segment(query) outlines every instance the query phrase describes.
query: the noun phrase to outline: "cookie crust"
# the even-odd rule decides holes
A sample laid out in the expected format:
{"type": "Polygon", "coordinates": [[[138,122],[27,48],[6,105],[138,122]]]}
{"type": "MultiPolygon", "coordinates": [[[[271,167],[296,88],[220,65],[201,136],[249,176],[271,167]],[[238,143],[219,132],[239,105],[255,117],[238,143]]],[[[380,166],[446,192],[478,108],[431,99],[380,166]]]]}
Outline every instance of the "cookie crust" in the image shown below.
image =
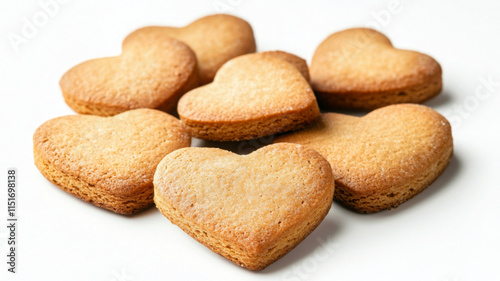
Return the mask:
{"type": "Polygon", "coordinates": [[[278,144],[264,147],[246,156],[240,156],[227,151],[213,148],[189,148],[176,151],[166,157],[158,166],[154,181],[156,206],[169,220],[199,242],[235,263],[251,270],[261,270],[289,252],[319,225],[330,209],[335,187],[330,165],[318,152],[308,148],[291,144],[278,144]]]}
{"type": "Polygon", "coordinates": [[[418,52],[394,48],[388,38],[380,32],[365,28],[354,28],[332,34],[319,45],[315,52],[310,66],[311,84],[316,93],[320,106],[328,108],[357,109],[369,110],[397,103],[421,103],[439,94],[442,88],[442,69],[438,62],[429,56],[418,52]]]}
{"type": "Polygon", "coordinates": [[[300,57],[290,53],[278,50],[274,51],[269,51],[261,52],[261,54],[268,55],[282,59],[288,62],[297,68],[297,69],[309,83],[310,78],[308,66],[306,61],[300,57]]]}
{"type": "Polygon", "coordinates": [[[173,117],[160,111],[148,109],[138,109],[119,114],[113,117],[103,117],[82,115],[64,116],[47,121],[38,128],[33,136],[35,165],[46,178],[62,189],[86,201],[98,206],[120,214],[133,214],[153,204],[153,189],[152,185],[153,177],[156,166],[165,155],[176,149],[190,146],[190,135],[180,121],[173,117]]]}
{"type": "Polygon", "coordinates": [[[395,207],[421,192],[428,186],[444,171],[453,153],[453,142],[450,123],[437,112],[428,107],[412,104],[393,105],[378,109],[361,118],[335,113],[322,114],[321,120],[311,128],[304,131],[278,137],[274,142],[288,142],[306,145],[320,152],[331,164],[336,183],[335,200],[347,207],[361,213],[371,213],[395,207]]]}
{"type": "Polygon", "coordinates": [[[198,85],[198,77],[195,54],[186,44],[174,39],[147,32],[141,32],[129,37],[128,41],[123,44],[123,51],[120,56],[95,59],[84,62],[67,71],[60,80],[60,86],[66,103],[74,110],[79,113],[103,116],[111,116],[131,109],[144,108],[158,109],[170,112],[176,108],[177,102],[181,95],[198,85]]]}
{"type": "Polygon", "coordinates": [[[217,14],[204,17],[197,20],[184,27],[151,26],[142,28],[132,33],[124,42],[136,33],[147,32],[158,34],[160,36],[168,36],[179,40],[189,45],[195,53],[198,61],[199,75],[200,84],[203,85],[211,82],[219,68],[227,61],[238,56],[256,52],[256,46],[255,40],[251,26],[244,20],[234,16],[223,14],[217,14]]]}
{"type": "Polygon", "coordinates": [[[313,92],[309,85],[300,72],[291,64],[283,60],[270,55],[260,54],[249,54],[237,58],[230,61],[220,69],[213,83],[200,87],[189,92],[180,99],[178,106],[178,112],[182,122],[188,126],[192,135],[199,138],[216,141],[235,141],[256,138],[272,134],[301,129],[310,125],[316,121],[319,116],[319,109],[313,92]]]}

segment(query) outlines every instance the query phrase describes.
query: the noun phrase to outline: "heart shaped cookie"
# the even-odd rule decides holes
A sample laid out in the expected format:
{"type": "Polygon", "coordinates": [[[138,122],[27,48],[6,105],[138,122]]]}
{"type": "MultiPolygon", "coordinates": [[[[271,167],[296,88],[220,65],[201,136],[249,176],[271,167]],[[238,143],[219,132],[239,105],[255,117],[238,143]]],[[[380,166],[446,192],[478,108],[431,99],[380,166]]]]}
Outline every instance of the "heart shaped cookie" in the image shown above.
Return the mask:
{"type": "Polygon", "coordinates": [[[190,137],[187,131],[179,120],[163,112],[150,109],[138,109],[125,112],[112,117],[104,117],[81,115],[59,117],[48,121],[41,125],[36,131],[33,138],[35,164],[44,176],[62,189],[80,198],[97,206],[122,214],[133,214],[153,204],[153,191],[152,182],[156,166],[165,155],[179,148],[190,146],[190,137]]]}
{"type": "Polygon", "coordinates": [[[435,96],[440,92],[442,87],[441,68],[438,62],[429,56],[418,52],[398,49],[394,48],[388,38],[375,30],[364,28],[354,28],[335,33],[331,35],[319,45],[314,54],[310,68],[311,84],[316,93],[320,106],[332,108],[361,109],[372,109],[396,103],[421,103],[435,96]]]}
{"type": "Polygon", "coordinates": [[[300,129],[314,122],[319,116],[319,109],[314,94],[308,83],[297,69],[291,64],[274,56],[259,53],[244,55],[229,61],[218,71],[213,83],[194,89],[183,96],[180,100],[178,106],[178,112],[181,119],[189,128],[193,136],[203,139],[218,141],[232,141],[250,139],[287,131],[300,129]]]}
{"type": "Polygon", "coordinates": [[[336,183],[335,200],[352,209],[364,213],[370,213],[394,207],[408,200],[422,191],[436,179],[446,167],[452,155],[453,143],[450,124],[445,118],[435,111],[425,106],[410,104],[388,106],[378,109],[360,118],[341,114],[331,113],[322,114],[321,121],[310,129],[277,138],[274,142],[288,142],[306,145],[320,152],[331,164],[336,183]]]}
{"type": "Polygon", "coordinates": [[[148,32],[143,32],[129,36],[127,41],[123,45],[123,51],[120,56],[95,59],[84,62],[74,67],[64,74],[60,81],[60,85],[66,103],[74,110],[79,113],[106,116],[114,115],[127,110],[139,108],[150,108],[168,111],[175,109],[178,100],[183,93],[197,86],[196,57],[192,50],[185,44],[174,39],[148,32]]]}
{"type": "Polygon", "coordinates": [[[154,176],[155,200],[156,206],[169,220],[195,239],[217,253],[238,264],[251,270],[260,270],[277,260],[291,250],[319,225],[330,209],[334,192],[334,182],[329,163],[318,152],[300,145],[290,144],[277,144],[264,147],[248,155],[240,156],[227,151],[214,148],[188,148],[178,150],[166,156],[160,163],[154,176]]]}
{"type": "Polygon", "coordinates": [[[234,16],[222,14],[217,14],[201,18],[184,27],[179,28],[173,27],[151,26],[142,28],[132,33],[132,37],[136,33],[149,32],[157,34],[159,36],[168,36],[180,40],[190,46],[194,51],[198,59],[199,75],[200,84],[205,84],[212,81],[217,71],[224,63],[233,58],[244,54],[256,52],[256,45],[252,29],[248,23],[242,19],[234,16]]]}

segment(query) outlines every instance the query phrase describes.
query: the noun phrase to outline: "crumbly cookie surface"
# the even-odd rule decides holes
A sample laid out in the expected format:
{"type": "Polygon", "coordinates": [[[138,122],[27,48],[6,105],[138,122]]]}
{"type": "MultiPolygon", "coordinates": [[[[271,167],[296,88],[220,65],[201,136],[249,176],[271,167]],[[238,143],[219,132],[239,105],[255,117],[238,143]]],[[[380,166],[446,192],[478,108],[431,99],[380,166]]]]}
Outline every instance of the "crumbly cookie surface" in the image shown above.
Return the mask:
{"type": "Polygon", "coordinates": [[[278,51],[269,51],[261,52],[261,54],[273,56],[284,60],[290,63],[295,66],[307,81],[311,80],[310,79],[309,71],[307,63],[304,59],[293,54],[287,52],[276,50],[278,51]]]}
{"type": "Polygon", "coordinates": [[[78,113],[105,116],[111,116],[131,109],[144,108],[158,109],[169,112],[176,108],[177,102],[182,94],[198,85],[198,78],[195,54],[187,45],[175,39],[149,32],[140,32],[129,36],[127,41],[123,45],[123,50],[121,56],[101,58],[86,61],[68,70],[61,78],[60,85],[66,103],[78,113]]]}
{"type": "Polygon", "coordinates": [[[181,149],[166,156],[159,165],[154,178],[155,200],[158,209],[170,220],[198,241],[217,253],[240,265],[252,270],[261,270],[290,251],[312,231],[322,220],[330,208],[334,192],[334,183],[329,163],[317,151],[295,144],[276,144],[264,147],[248,155],[242,156],[226,151],[214,148],[191,148],[181,149]]]}
{"type": "Polygon", "coordinates": [[[149,109],[136,109],[111,117],[103,117],[82,115],[66,116],[53,119],[46,122],[37,129],[33,137],[35,164],[44,176],[64,190],[84,200],[117,213],[128,214],[138,212],[153,203],[153,191],[152,182],[156,166],[164,156],[178,148],[190,146],[190,136],[179,120],[163,112],[149,109]]]}
{"type": "Polygon", "coordinates": [[[291,64],[281,59],[266,54],[248,54],[234,59],[225,64],[218,72],[213,83],[200,87],[189,92],[182,97],[178,105],[178,112],[181,119],[189,128],[193,136],[204,139],[218,141],[230,141],[250,139],[287,131],[300,129],[314,123],[319,116],[319,109],[313,92],[309,85],[300,72],[291,64]]]}
{"type": "Polygon", "coordinates": [[[435,111],[425,106],[410,104],[388,106],[378,109],[361,118],[335,113],[323,113],[320,121],[310,129],[295,133],[278,137],[275,142],[288,142],[306,145],[320,152],[331,164],[336,183],[335,200],[352,209],[364,213],[370,213],[394,207],[406,201],[422,191],[437,178],[446,167],[452,155],[453,143],[450,124],[445,118],[435,111]]]}
{"type": "Polygon", "coordinates": [[[442,87],[442,71],[438,62],[429,56],[418,52],[394,48],[386,36],[374,30],[365,28],[355,28],[338,32],[331,35],[320,44],[316,50],[310,66],[311,84],[317,94],[319,105],[331,108],[364,109],[372,109],[396,103],[420,103],[438,94],[442,87]]]}
{"type": "Polygon", "coordinates": [[[132,33],[145,31],[155,33],[161,36],[169,36],[182,41],[188,45],[193,49],[198,60],[199,74],[200,84],[206,84],[212,81],[218,69],[227,61],[235,57],[256,51],[256,45],[255,40],[251,26],[244,20],[234,16],[223,14],[217,14],[204,17],[197,20],[184,27],[178,28],[174,27],[152,26],[142,28],[132,33]]]}

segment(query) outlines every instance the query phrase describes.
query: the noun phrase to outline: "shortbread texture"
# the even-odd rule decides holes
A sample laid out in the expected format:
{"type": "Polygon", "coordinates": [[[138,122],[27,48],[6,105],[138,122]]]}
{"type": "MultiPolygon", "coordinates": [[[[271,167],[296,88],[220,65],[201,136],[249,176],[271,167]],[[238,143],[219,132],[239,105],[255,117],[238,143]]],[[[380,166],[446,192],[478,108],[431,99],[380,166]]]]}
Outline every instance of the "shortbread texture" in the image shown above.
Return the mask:
{"type": "Polygon", "coordinates": [[[129,36],[123,44],[123,50],[121,56],[101,58],[86,61],[72,68],[64,74],[60,81],[64,99],[69,106],[78,113],[105,116],[111,116],[131,109],[146,108],[157,109],[170,112],[176,109],[177,102],[181,95],[198,85],[198,80],[196,56],[187,45],[175,39],[151,32],[140,32],[129,36]]]}
{"type": "Polygon", "coordinates": [[[310,129],[279,137],[274,142],[288,142],[306,145],[320,152],[331,164],[336,183],[335,200],[351,209],[363,213],[372,213],[397,206],[421,192],[435,180],[445,169],[452,155],[453,145],[451,126],[445,118],[432,109],[425,106],[410,104],[388,106],[378,109],[361,118],[335,113],[323,113],[320,121],[310,129]]]}
{"type": "Polygon", "coordinates": [[[306,61],[302,58],[290,53],[278,50],[275,51],[266,51],[261,53],[261,54],[273,56],[284,60],[290,63],[297,68],[304,78],[309,82],[310,78],[308,66],[306,61]]]}
{"type": "Polygon", "coordinates": [[[149,109],[136,109],[111,117],[103,117],[83,115],[64,116],[47,121],[38,128],[33,136],[35,164],[44,176],[63,190],[97,206],[122,214],[133,214],[153,204],[153,176],[157,165],[164,156],[179,148],[190,146],[190,137],[187,131],[179,120],[163,112],[149,109]]]}
{"type": "Polygon", "coordinates": [[[354,28],[332,34],[319,45],[315,52],[310,66],[311,84],[316,93],[320,106],[328,108],[363,109],[373,109],[392,104],[401,103],[421,103],[439,94],[442,87],[442,71],[438,62],[430,56],[414,51],[396,49],[385,35],[375,30],[364,28],[354,28]]]}
{"type": "Polygon", "coordinates": [[[227,151],[214,148],[189,148],[177,150],[166,156],[158,166],[154,180],[156,206],[169,220],[195,239],[212,250],[235,263],[251,270],[260,270],[266,267],[290,251],[314,230],[327,214],[331,206],[335,187],[330,165],[319,153],[307,147],[294,144],[276,144],[264,147],[248,155],[240,156],[227,151]]]}
{"type": "Polygon", "coordinates": [[[185,94],[178,103],[178,112],[182,122],[188,126],[192,135],[202,139],[217,141],[234,141],[250,139],[278,133],[301,129],[315,122],[319,116],[319,108],[312,90],[308,83],[296,67],[286,61],[271,55],[257,53],[241,56],[226,63],[218,72],[213,82],[207,85],[195,89],[185,94]]]}
{"type": "Polygon", "coordinates": [[[199,72],[199,79],[201,84],[206,84],[212,81],[218,69],[227,61],[238,56],[256,51],[256,45],[252,27],[244,20],[234,16],[223,14],[216,14],[207,16],[199,19],[184,27],[151,26],[142,28],[135,32],[150,32],[162,36],[168,36],[180,40],[190,46],[195,53],[198,60],[199,72]]]}

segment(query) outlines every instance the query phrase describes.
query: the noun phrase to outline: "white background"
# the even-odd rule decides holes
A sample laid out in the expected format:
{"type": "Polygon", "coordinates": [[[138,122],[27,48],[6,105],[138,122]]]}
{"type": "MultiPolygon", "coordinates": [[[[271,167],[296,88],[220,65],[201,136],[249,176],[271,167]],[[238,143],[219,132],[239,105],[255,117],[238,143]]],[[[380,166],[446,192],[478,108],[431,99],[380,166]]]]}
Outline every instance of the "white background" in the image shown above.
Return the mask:
{"type": "Polygon", "coordinates": [[[500,83],[486,88],[482,80],[500,81],[500,1],[401,1],[389,12],[389,1],[245,1],[237,0],[177,1],[66,1],[44,19],[42,4],[49,1],[4,1],[0,5],[0,94],[1,98],[0,217],[0,280],[104,280],[108,281],[171,280],[433,280],[441,281],[500,280],[500,273],[496,268],[500,262],[500,186],[498,178],[500,167],[500,83]],[[444,90],[439,96],[426,103],[445,115],[453,125],[455,155],[441,177],[421,194],[396,209],[369,215],[356,214],[335,204],[324,222],[298,247],[262,272],[251,272],[234,265],[196,242],[152,208],[132,217],[114,214],[79,200],[48,182],[33,165],[32,134],[39,125],[48,119],[75,113],[64,103],[58,84],[61,75],[75,64],[92,58],[120,54],[121,40],[133,30],[146,25],[163,25],[182,26],[202,16],[222,11],[245,18],[253,27],[259,51],[281,49],[306,58],[309,63],[316,46],[331,33],[350,27],[375,25],[388,36],[396,47],[417,50],[432,55],[443,67],[444,90]],[[18,274],[7,273],[6,174],[10,166],[18,169],[18,274]],[[27,20],[33,23],[35,17],[39,26],[20,46],[9,41],[13,34],[20,36],[27,20]]]}

